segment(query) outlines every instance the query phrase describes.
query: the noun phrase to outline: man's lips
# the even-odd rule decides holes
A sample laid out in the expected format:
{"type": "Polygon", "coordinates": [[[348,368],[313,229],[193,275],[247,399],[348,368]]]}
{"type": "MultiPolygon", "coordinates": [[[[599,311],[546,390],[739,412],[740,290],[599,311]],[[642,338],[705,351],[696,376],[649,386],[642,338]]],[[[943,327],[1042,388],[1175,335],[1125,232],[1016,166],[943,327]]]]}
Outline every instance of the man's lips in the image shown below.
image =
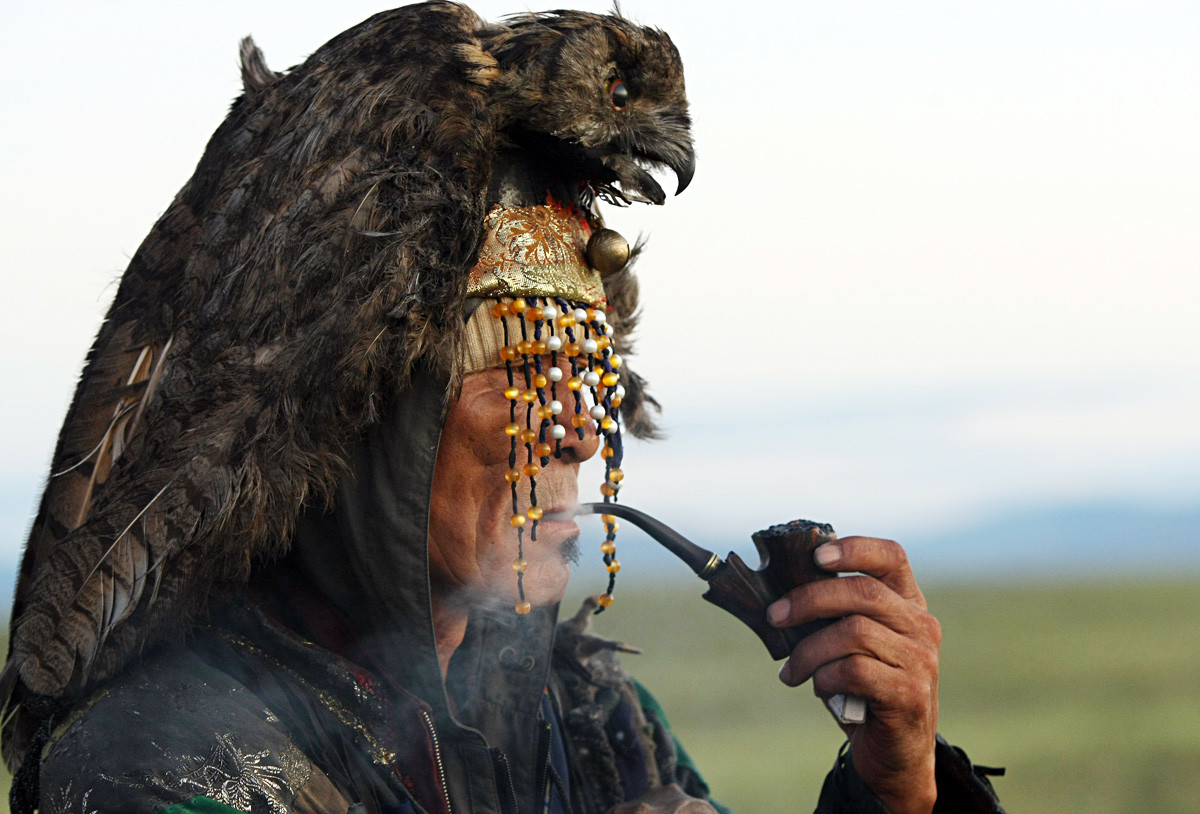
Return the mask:
{"type": "Polygon", "coordinates": [[[573,510],[558,508],[546,510],[538,523],[539,534],[552,534],[565,536],[578,535],[580,531],[578,524],[574,521],[575,515],[573,510]]]}
{"type": "Polygon", "coordinates": [[[559,508],[545,512],[541,522],[572,522],[577,514],[573,509],[563,509],[559,508]]]}

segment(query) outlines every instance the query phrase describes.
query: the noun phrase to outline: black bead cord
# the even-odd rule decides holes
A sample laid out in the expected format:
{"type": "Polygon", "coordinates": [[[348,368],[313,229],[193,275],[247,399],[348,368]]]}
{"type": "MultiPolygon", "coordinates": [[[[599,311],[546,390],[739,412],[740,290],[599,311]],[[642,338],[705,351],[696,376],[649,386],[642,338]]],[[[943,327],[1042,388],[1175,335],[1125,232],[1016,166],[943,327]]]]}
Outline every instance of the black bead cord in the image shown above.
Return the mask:
{"type": "MultiPolygon", "coordinates": [[[[509,469],[515,469],[517,457],[517,435],[513,434],[511,438],[509,458],[509,469]]],[[[510,482],[511,489],[512,511],[514,517],[519,511],[519,505],[517,489],[517,482],[519,478],[510,482]]],[[[510,334],[506,317],[501,315],[500,319],[502,324],[504,347],[510,346],[510,334]]],[[[515,386],[514,372],[511,360],[505,359],[506,374],[509,387],[515,386]]],[[[517,578],[519,602],[526,602],[523,582],[523,573],[517,572],[517,578]]],[[[517,559],[523,558],[523,527],[517,527],[518,545],[517,559]]],[[[516,400],[509,399],[510,413],[510,424],[516,424],[516,400]]]]}
{"type": "MultiPolygon", "coordinates": [[[[530,354],[522,353],[523,373],[526,392],[533,387],[532,376],[530,370],[530,354]]],[[[525,430],[532,430],[533,402],[526,401],[525,430]]],[[[530,474],[530,494],[531,508],[537,505],[536,477],[530,474]]],[[[534,441],[525,441],[527,456],[527,465],[534,466],[534,441]]],[[[527,323],[525,316],[527,312],[520,314],[520,322],[522,341],[528,342],[527,323]]],[[[531,517],[530,540],[534,543],[537,539],[538,519],[531,517]]],[[[521,598],[524,602],[523,591],[521,598]]],[[[519,574],[520,579],[524,574],[519,574]]]]}

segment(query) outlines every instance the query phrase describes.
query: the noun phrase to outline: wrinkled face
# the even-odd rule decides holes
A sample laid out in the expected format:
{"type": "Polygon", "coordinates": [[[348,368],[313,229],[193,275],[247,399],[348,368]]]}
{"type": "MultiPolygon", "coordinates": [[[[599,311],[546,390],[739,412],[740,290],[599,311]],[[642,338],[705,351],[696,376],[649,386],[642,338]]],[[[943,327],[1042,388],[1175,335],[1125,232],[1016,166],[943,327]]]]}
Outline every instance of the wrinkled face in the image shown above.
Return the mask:
{"type": "MultiPolygon", "coordinates": [[[[509,419],[509,402],[504,393],[509,384],[505,369],[496,368],[467,375],[445,422],[438,451],[430,505],[429,538],[430,578],[435,599],[468,605],[491,601],[510,607],[517,601],[517,576],[512,566],[518,550],[517,530],[509,523],[513,514],[512,489],[504,474],[509,470],[510,437],[503,430],[509,419]]],[[[532,523],[527,523],[524,530],[524,557],[528,564],[524,579],[526,598],[535,607],[560,601],[567,585],[570,559],[579,531],[575,521],[544,518],[537,524],[537,541],[531,539],[532,523]]],[[[552,457],[537,475],[537,502],[547,515],[572,508],[576,504],[579,464],[595,454],[600,443],[590,420],[580,441],[565,412],[559,418],[568,427],[560,458],[552,457]]],[[[530,506],[529,477],[524,477],[517,483],[518,513],[526,513],[530,506]]]]}

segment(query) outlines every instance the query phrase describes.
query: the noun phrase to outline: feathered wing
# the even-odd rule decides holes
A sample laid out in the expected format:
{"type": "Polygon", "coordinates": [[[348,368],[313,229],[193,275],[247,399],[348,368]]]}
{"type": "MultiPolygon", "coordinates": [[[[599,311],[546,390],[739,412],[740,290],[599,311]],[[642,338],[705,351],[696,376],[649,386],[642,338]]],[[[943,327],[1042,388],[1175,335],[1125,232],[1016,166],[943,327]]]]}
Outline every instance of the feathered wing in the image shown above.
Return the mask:
{"type": "Polygon", "coordinates": [[[375,418],[379,402],[401,385],[413,360],[421,356],[452,360],[465,276],[478,250],[487,178],[497,136],[483,97],[494,67],[474,39],[481,22],[468,10],[450,3],[387,11],[336,38],[291,73],[273,76],[251,43],[243,48],[246,91],[210,142],[198,168],[131,261],[88,361],[62,431],[49,482],[24,556],[14,609],[10,657],[0,681],[6,703],[5,759],[16,766],[32,741],[37,697],[56,698],[115,672],[138,647],[199,610],[211,585],[246,579],[253,561],[276,554],[305,501],[327,496],[342,470],[344,449],[375,418]]]}

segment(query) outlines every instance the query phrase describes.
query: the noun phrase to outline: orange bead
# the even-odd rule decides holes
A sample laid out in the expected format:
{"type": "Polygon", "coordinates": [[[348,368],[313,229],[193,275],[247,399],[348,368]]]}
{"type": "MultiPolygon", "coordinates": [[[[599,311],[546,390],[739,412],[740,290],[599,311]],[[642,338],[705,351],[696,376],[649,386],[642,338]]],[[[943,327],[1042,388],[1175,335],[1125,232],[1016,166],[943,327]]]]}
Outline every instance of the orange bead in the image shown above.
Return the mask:
{"type": "Polygon", "coordinates": [[[518,399],[520,395],[520,389],[514,386],[512,386],[505,389],[505,397],[510,400],[514,401],[518,399]]]}
{"type": "Polygon", "coordinates": [[[606,566],[606,570],[610,573],[614,574],[620,571],[621,566],[618,560],[614,559],[613,561],[606,566]]]}
{"type": "Polygon", "coordinates": [[[551,419],[553,416],[553,410],[548,404],[546,405],[540,405],[537,409],[536,413],[539,419],[551,419]]]}
{"type": "Polygon", "coordinates": [[[617,384],[620,377],[616,372],[607,372],[602,375],[601,380],[606,387],[611,387],[617,384]]]}
{"type": "Polygon", "coordinates": [[[563,347],[563,352],[569,357],[577,357],[580,353],[580,348],[578,342],[567,342],[563,347]]]}
{"type": "Polygon", "coordinates": [[[538,388],[545,388],[548,384],[549,381],[547,377],[544,373],[537,373],[533,378],[534,385],[538,388]]]}
{"type": "Polygon", "coordinates": [[[527,561],[523,558],[517,557],[512,563],[513,570],[518,573],[525,573],[528,565],[527,561]]]}
{"type": "Polygon", "coordinates": [[[497,302],[492,309],[492,314],[497,318],[508,315],[510,313],[508,305],[503,302],[497,302]]]}
{"type": "Polygon", "coordinates": [[[505,474],[506,480],[510,483],[516,483],[520,479],[521,475],[520,471],[514,468],[515,469],[508,469],[505,474]]]}
{"type": "Polygon", "coordinates": [[[539,321],[543,319],[544,315],[544,309],[540,306],[533,306],[528,309],[524,318],[534,321],[539,321]]]}
{"type": "Polygon", "coordinates": [[[573,315],[569,313],[565,313],[559,317],[559,325],[563,327],[569,327],[574,326],[576,322],[573,315]]]}
{"type": "Polygon", "coordinates": [[[600,607],[605,608],[610,607],[613,603],[614,600],[611,594],[605,593],[597,597],[597,601],[600,607]]]}
{"type": "Polygon", "coordinates": [[[537,392],[534,388],[528,388],[521,394],[521,398],[528,403],[532,403],[538,399],[537,392]]]}
{"type": "Polygon", "coordinates": [[[524,527],[526,520],[524,515],[520,514],[513,514],[510,519],[510,525],[516,528],[524,527]]]}
{"type": "Polygon", "coordinates": [[[622,361],[621,357],[619,355],[613,354],[609,357],[609,362],[613,369],[617,369],[621,367],[622,361]]]}
{"type": "Polygon", "coordinates": [[[615,543],[606,540],[601,546],[601,552],[608,555],[612,555],[616,551],[615,543]]]}
{"type": "Polygon", "coordinates": [[[531,506],[527,513],[530,519],[536,520],[540,520],[543,516],[543,509],[539,506],[531,506]]]}
{"type": "Polygon", "coordinates": [[[515,298],[509,305],[509,310],[514,314],[522,314],[528,307],[524,298],[515,298]]]}
{"type": "Polygon", "coordinates": [[[601,517],[602,522],[608,525],[616,524],[617,520],[616,515],[610,514],[602,514],[601,517]]]}
{"type": "Polygon", "coordinates": [[[615,426],[615,422],[613,418],[609,415],[605,415],[600,422],[601,429],[606,431],[611,429],[615,426]]]}
{"type": "Polygon", "coordinates": [[[611,405],[614,409],[619,407],[622,402],[622,398],[619,396],[614,396],[611,401],[611,405]]]}
{"type": "Polygon", "coordinates": [[[505,361],[511,361],[515,359],[516,355],[516,349],[511,346],[503,346],[499,352],[500,358],[505,361]]]}
{"type": "Polygon", "coordinates": [[[523,465],[522,470],[524,474],[530,477],[536,476],[540,470],[540,468],[537,464],[531,463],[527,463],[523,465]]]}
{"type": "Polygon", "coordinates": [[[615,454],[615,450],[609,445],[605,445],[602,450],[602,457],[607,458],[611,457],[615,454]]]}
{"type": "Polygon", "coordinates": [[[570,390],[577,391],[581,389],[583,385],[582,377],[577,376],[571,376],[567,382],[567,386],[570,390]]]}
{"type": "Polygon", "coordinates": [[[528,428],[521,431],[520,436],[522,442],[526,444],[531,444],[537,439],[537,432],[528,428]]]}
{"type": "Polygon", "coordinates": [[[505,430],[506,434],[510,436],[517,436],[520,430],[519,425],[514,422],[510,422],[510,423],[506,425],[505,430]]]}
{"type": "Polygon", "coordinates": [[[522,601],[516,604],[515,609],[516,613],[523,615],[530,613],[531,609],[531,604],[527,601],[522,601]]]}
{"type": "Polygon", "coordinates": [[[552,448],[549,443],[542,442],[535,445],[535,453],[538,457],[547,458],[552,454],[552,448]]]}
{"type": "Polygon", "coordinates": [[[578,428],[582,428],[589,422],[590,418],[586,413],[575,413],[572,417],[571,421],[572,425],[578,428]]]}
{"type": "Polygon", "coordinates": [[[616,491],[611,484],[607,483],[601,484],[600,490],[601,494],[607,497],[611,497],[615,495],[616,491]]]}
{"type": "Polygon", "coordinates": [[[619,468],[612,468],[608,474],[608,479],[614,483],[618,483],[622,481],[624,477],[623,471],[619,468]]]}
{"type": "Polygon", "coordinates": [[[516,346],[516,351],[523,355],[529,355],[532,349],[532,342],[528,340],[520,340],[516,346]]]}
{"type": "Polygon", "coordinates": [[[609,337],[601,335],[596,339],[598,351],[602,351],[608,348],[611,344],[611,340],[609,337]]]}

